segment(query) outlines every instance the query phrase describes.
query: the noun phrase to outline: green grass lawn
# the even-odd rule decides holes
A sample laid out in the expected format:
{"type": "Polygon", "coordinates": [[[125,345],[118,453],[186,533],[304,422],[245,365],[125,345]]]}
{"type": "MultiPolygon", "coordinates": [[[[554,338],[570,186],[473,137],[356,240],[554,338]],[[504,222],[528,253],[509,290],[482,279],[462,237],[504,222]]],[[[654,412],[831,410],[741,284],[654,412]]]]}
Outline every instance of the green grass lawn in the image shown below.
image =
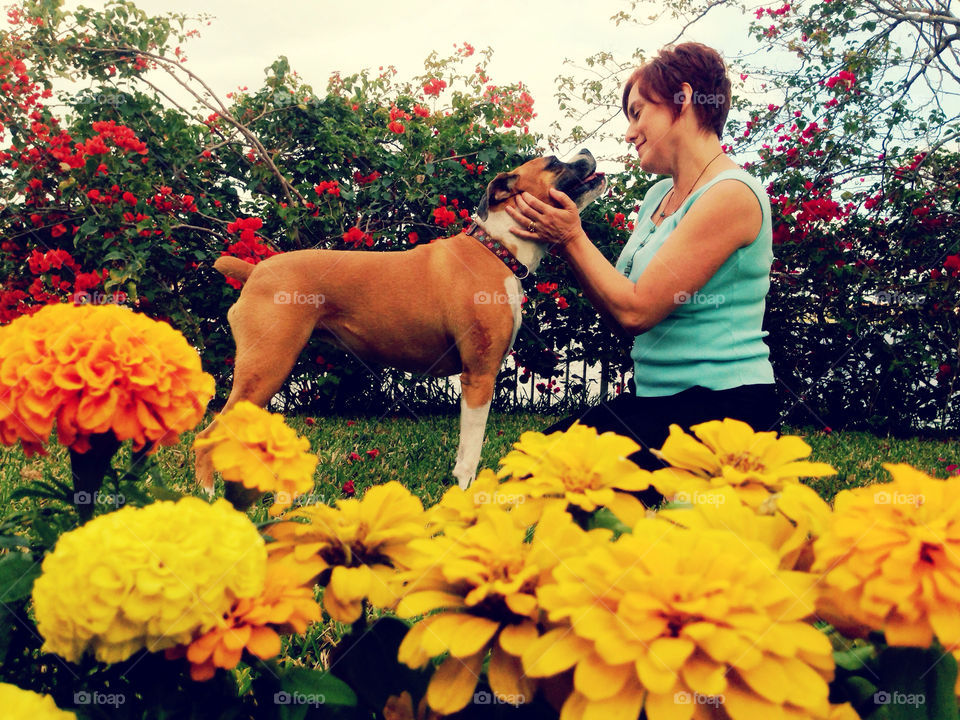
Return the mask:
{"type": "MultiPolygon", "coordinates": [[[[458,416],[452,414],[425,416],[418,419],[390,417],[376,418],[325,417],[309,421],[301,416],[286,419],[301,435],[307,436],[319,458],[315,499],[328,501],[342,497],[342,486],[351,479],[358,495],[369,485],[398,479],[430,506],[454,483],[451,473],[457,445],[458,416]]],[[[803,436],[813,449],[811,459],[829,463],[838,469],[838,475],[810,482],[827,499],[842,489],[890,479],[881,466],[886,462],[905,462],[935,476],[948,477],[948,465],[960,462],[960,442],[885,438],[859,432],[819,432],[796,429],[788,432],[803,436]]],[[[23,508],[26,501],[9,502],[11,492],[26,481],[46,477],[69,480],[68,456],[62,447],[53,444],[48,456],[25,457],[19,447],[0,449],[0,518],[23,508]]],[[[557,419],[550,416],[512,413],[491,415],[480,466],[493,468],[525,430],[542,430],[557,419]]],[[[178,445],[160,449],[156,456],[157,469],[165,485],[181,492],[194,492],[191,446],[194,433],[187,433],[178,445]]],[[[117,462],[126,462],[122,450],[117,462]]]]}

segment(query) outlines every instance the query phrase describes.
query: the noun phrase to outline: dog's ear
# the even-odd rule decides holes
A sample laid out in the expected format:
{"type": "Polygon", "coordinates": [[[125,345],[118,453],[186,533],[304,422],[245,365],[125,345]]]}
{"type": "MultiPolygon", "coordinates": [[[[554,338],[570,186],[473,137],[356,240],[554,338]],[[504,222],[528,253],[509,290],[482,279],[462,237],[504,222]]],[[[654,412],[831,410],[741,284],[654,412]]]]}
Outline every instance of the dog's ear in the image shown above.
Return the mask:
{"type": "Polygon", "coordinates": [[[477,213],[481,220],[486,220],[488,213],[489,205],[502,201],[515,194],[514,188],[519,176],[514,173],[500,173],[488,184],[486,192],[477,209],[477,213]]]}

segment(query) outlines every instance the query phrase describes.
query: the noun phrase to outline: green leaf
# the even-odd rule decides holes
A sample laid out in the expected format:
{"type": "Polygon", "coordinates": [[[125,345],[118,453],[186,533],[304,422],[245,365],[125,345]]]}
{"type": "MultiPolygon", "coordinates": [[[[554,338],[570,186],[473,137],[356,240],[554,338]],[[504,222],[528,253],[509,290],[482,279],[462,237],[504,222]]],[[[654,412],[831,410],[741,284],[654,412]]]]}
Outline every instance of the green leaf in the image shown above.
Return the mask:
{"type": "Polygon", "coordinates": [[[620,521],[608,508],[602,507],[592,514],[588,522],[588,529],[601,528],[612,530],[617,537],[625,533],[631,533],[632,529],[627,525],[620,521]]]}
{"type": "Polygon", "coordinates": [[[886,648],[879,654],[877,665],[880,677],[880,688],[874,696],[874,705],[883,706],[889,720],[958,720],[958,709],[953,690],[957,675],[956,662],[950,654],[935,646],[929,649],[911,648],[886,648]]]}
{"type": "Polygon", "coordinates": [[[855,671],[863,667],[866,661],[874,656],[875,652],[875,648],[871,645],[857,647],[844,651],[840,651],[834,652],[834,658],[836,665],[846,670],[855,671]]]}
{"type": "Polygon", "coordinates": [[[41,574],[41,565],[30,553],[17,552],[4,555],[0,560],[0,604],[10,604],[28,597],[31,593],[34,580],[41,574]]]}
{"type": "Polygon", "coordinates": [[[957,661],[951,653],[945,652],[934,667],[933,671],[927,681],[927,688],[929,692],[927,697],[928,717],[932,720],[958,720],[958,707],[955,689],[958,670],[957,661]]]}
{"type": "Polygon", "coordinates": [[[332,705],[354,707],[357,703],[357,697],[353,690],[345,682],[328,671],[321,671],[304,668],[293,668],[284,672],[281,678],[281,690],[275,697],[276,704],[303,705],[311,707],[318,707],[322,705],[332,705]]]}

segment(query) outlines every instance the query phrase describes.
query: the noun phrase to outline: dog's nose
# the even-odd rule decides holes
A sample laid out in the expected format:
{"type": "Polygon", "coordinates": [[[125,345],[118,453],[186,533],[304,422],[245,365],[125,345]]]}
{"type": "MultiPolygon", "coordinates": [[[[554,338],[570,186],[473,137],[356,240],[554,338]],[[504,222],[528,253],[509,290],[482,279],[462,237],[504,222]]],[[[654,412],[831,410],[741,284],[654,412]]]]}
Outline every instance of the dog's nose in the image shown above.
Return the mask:
{"type": "Polygon", "coordinates": [[[594,159],[593,158],[592,154],[588,149],[584,148],[578,153],[578,157],[583,156],[590,159],[594,159]]]}

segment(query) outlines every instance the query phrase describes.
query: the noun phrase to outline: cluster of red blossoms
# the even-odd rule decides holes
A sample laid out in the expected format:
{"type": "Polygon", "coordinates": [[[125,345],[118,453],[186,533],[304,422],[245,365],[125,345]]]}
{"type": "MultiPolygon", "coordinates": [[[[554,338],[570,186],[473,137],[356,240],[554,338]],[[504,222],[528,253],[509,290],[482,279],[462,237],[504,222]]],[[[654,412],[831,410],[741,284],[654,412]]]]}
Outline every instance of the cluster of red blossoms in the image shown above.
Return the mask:
{"type": "Polygon", "coordinates": [[[356,248],[363,246],[372,247],[374,243],[374,239],[372,235],[365,232],[358,227],[353,226],[342,236],[345,243],[356,248]]]}
{"type": "Polygon", "coordinates": [[[458,221],[459,219],[466,220],[470,218],[470,214],[467,210],[458,208],[459,202],[456,198],[450,200],[450,208],[447,205],[447,199],[445,195],[439,195],[440,206],[433,210],[434,223],[444,228],[447,228],[458,221]],[[458,210],[451,209],[451,207],[458,209],[458,210]]]}
{"type": "Polygon", "coordinates": [[[844,70],[825,81],[825,85],[829,88],[834,89],[839,87],[840,90],[849,90],[856,84],[856,77],[853,73],[844,70]]]}
{"type": "Polygon", "coordinates": [[[931,271],[931,278],[935,280],[939,279],[945,275],[954,278],[960,277],[960,255],[948,255],[943,262],[943,270],[935,269],[931,271]]]}
{"type": "Polygon", "coordinates": [[[374,171],[367,175],[363,175],[359,170],[354,172],[353,178],[358,184],[362,186],[370,184],[374,182],[381,177],[381,173],[377,171],[374,171]]]}
{"type": "MultiPolygon", "coordinates": [[[[229,244],[223,254],[238,257],[251,264],[256,264],[268,257],[279,253],[267,245],[255,232],[263,227],[262,219],[255,217],[248,218],[240,218],[228,224],[227,229],[228,234],[232,235],[239,232],[239,241],[229,244]]],[[[232,278],[226,278],[227,284],[238,289],[243,285],[232,278]]]]}
{"type": "Polygon", "coordinates": [[[447,83],[441,79],[437,78],[434,78],[423,84],[423,90],[425,95],[438,97],[442,90],[447,87],[447,83]]]}
{"type": "Polygon", "coordinates": [[[484,94],[484,99],[491,103],[500,107],[504,113],[503,121],[495,118],[490,123],[495,127],[501,126],[508,129],[515,126],[523,129],[524,133],[529,133],[529,121],[537,115],[533,112],[534,98],[524,90],[522,84],[518,84],[517,92],[504,92],[492,85],[486,87],[484,94]]]}
{"type": "Polygon", "coordinates": [[[314,191],[319,195],[329,194],[336,196],[340,196],[340,189],[337,180],[331,181],[322,181],[314,187],[314,191]]]}
{"type": "Polygon", "coordinates": [[[772,17],[782,16],[791,10],[791,4],[785,4],[778,9],[768,8],[758,8],[755,12],[755,17],[760,20],[764,15],[768,15],[772,17]]]}
{"type": "Polygon", "coordinates": [[[619,212],[614,214],[613,218],[611,220],[607,214],[605,218],[613,229],[622,230],[627,230],[632,232],[635,226],[634,221],[627,221],[627,216],[623,213],[619,212]]]}
{"type": "MultiPolygon", "coordinates": [[[[536,284],[536,288],[539,293],[548,295],[555,300],[558,309],[563,310],[569,307],[569,305],[565,297],[559,294],[558,289],[558,284],[550,282],[541,282],[536,284]]],[[[525,297],[523,301],[527,301],[525,297]]]]}
{"type": "Polygon", "coordinates": [[[397,134],[402,134],[407,130],[401,121],[412,119],[412,116],[408,113],[394,105],[391,108],[389,113],[390,121],[388,125],[388,129],[397,134]]]}
{"type": "Polygon", "coordinates": [[[24,314],[31,314],[44,305],[62,302],[64,294],[78,302],[87,296],[89,291],[98,286],[108,278],[107,269],[86,273],[82,272],[79,264],[66,250],[54,249],[42,253],[34,249],[27,259],[28,268],[35,277],[25,291],[20,289],[0,290],[0,324],[4,324],[24,314]]]}

